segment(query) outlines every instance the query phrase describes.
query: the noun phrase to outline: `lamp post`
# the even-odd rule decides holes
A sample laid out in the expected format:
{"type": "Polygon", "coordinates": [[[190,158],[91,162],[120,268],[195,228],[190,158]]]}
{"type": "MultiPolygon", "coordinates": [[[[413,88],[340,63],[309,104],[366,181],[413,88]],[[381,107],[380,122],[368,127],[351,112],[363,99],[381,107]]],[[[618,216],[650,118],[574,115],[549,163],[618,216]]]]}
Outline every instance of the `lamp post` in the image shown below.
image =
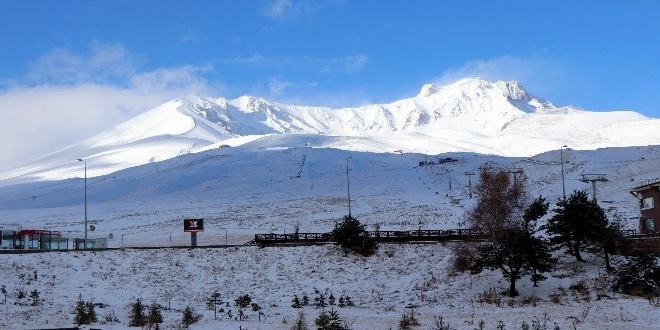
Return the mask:
{"type": "Polygon", "coordinates": [[[84,243],[83,247],[86,251],[87,247],[87,225],[88,221],[87,210],[87,182],[86,165],[86,161],[80,158],[76,160],[83,162],[84,164],[84,243]]]}
{"type": "Polygon", "coordinates": [[[346,169],[347,185],[348,205],[348,216],[351,217],[351,208],[350,189],[349,170],[349,159],[353,158],[352,157],[348,157],[347,159],[346,157],[346,169]]]}
{"type": "Polygon", "coordinates": [[[560,156],[561,170],[562,188],[562,195],[564,199],[566,198],[565,191],[565,186],[564,171],[564,167],[563,152],[564,148],[567,148],[567,145],[563,145],[560,150],[560,156]]]}

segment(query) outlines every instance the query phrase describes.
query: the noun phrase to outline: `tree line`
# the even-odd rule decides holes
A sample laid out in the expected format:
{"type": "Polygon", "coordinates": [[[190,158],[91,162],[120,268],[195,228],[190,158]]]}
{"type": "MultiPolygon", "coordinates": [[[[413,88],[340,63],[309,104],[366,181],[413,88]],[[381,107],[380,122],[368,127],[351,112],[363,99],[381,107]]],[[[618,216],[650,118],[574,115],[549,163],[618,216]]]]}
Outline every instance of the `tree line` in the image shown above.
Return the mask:
{"type": "Polygon", "coordinates": [[[517,296],[516,281],[525,275],[529,275],[535,286],[546,278],[544,274],[550,272],[557,261],[552,252],[558,250],[562,250],[580,262],[584,261],[582,254],[587,251],[603,258],[607,272],[613,271],[610,261],[610,255],[614,253],[620,230],[620,220],[616,216],[614,220],[608,219],[605,211],[582,190],[576,190],[567,197],[563,196],[556,201],[552,216],[548,217],[543,225],[538,225],[538,220],[548,215],[550,203],[541,195],[531,201],[526,187],[527,178],[523,171],[511,172],[495,167],[481,167],[479,175],[479,180],[476,186],[477,198],[476,204],[466,215],[466,220],[473,228],[488,231],[492,242],[478,246],[476,258],[470,266],[471,273],[479,273],[485,269],[498,270],[509,280],[508,295],[517,296]]]}

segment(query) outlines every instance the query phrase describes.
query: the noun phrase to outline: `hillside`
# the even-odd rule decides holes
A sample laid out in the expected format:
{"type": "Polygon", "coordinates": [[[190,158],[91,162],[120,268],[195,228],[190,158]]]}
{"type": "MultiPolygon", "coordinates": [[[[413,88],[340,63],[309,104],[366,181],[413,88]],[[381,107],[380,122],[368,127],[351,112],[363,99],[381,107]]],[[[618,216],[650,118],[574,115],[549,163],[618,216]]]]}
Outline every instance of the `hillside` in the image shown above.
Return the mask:
{"type": "MultiPolygon", "coordinates": [[[[79,296],[107,306],[96,310],[101,318],[115,318],[120,322],[102,325],[102,329],[126,329],[130,304],[139,298],[144,302],[171,306],[173,311],[163,311],[166,327],[177,323],[184,308],[189,305],[204,316],[193,329],[288,329],[299,310],[289,307],[294,295],[315,297],[315,290],[353,297],[357,307],[336,309],[357,330],[394,328],[408,304],[416,305],[421,324],[429,328],[439,315],[455,329],[474,329],[482,319],[490,329],[501,321],[512,330],[524,322],[557,323],[561,329],[618,329],[624,326],[634,329],[652,329],[658,320],[656,308],[644,299],[630,299],[610,293],[611,299],[597,300],[596,295],[603,282],[600,260],[592,255],[583,266],[564,258],[555,272],[536,289],[525,277],[518,283],[522,298],[496,305],[480,304],[480,296],[506,286],[498,273],[450,275],[451,244],[435,245],[382,245],[375,257],[364,259],[346,255],[333,246],[260,249],[256,247],[201,249],[122,250],[99,252],[59,252],[4,256],[8,266],[4,274],[9,301],[0,317],[2,328],[16,329],[71,325],[73,307],[79,296]],[[206,309],[205,300],[215,290],[230,301],[247,292],[263,309],[266,319],[259,322],[255,313],[247,312],[249,319],[243,322],[228,320],[225,312],[215,321],[213,310],[206,309]],[[30,298],[15,298],[20,290],[40,292],[40,306],[31,306],[30,298]],[[583,281],[590,291],[589,296],[566,288],[583,281]]],[[[335,221],[347,213],[346,167],[348,163],[353,213],[370,228],[378,223],[382,229],[453,228],[461,226],[463,212],[472,205],[465,174],[487,163],[510,168],[522,168],[528,177],[531,196],[540,194],[555,202],[561,193],[560,151],[552,151],[532,157],[509,158],[468,153],[453,153],[436,155],[352,152],[322,147],[336,138],[298,135],[277,135],[278,139],[260,138],[236,147],[211,149],[88,179],[89,220],[98,228],[89,237],[111,237],[111,247],[188,245],[189,235],[182,232],[182,218],[205,218],[205,231],[199,235],[198,244],[243,244],[260,232],[290,233],[296,225],[309,232],[330,230],[335,221]],[[449,158],[457,160],[439,165],[419,165],[449,158]],[[280,147],[307,143],[309,147],[280,147]]],[[[563,150],[567,191],[591,188],[579,180],[582,173],[605,173],[609,181],[598,185],[598,199],[609,215],[621,214],[629,228],[636,228],[637,202],[627,190],[637,182],[655,177],[660,154],[660,147],[609,148],[592,151],[563,150]]],[[[68,237],[82,237],[84,179],[71,179],[1,187],[0,219],[21,223],[27,228],[60,230],[68,237]]],[[[317,309],[306,307],[308,324],[319,314],[317,309]]]]}
{"type": "Polygon", "coordinates": [[[39,327],[71,326],[74,318],[73,309],[78,298],[104,305],[95,309],[101,321],[117,319],[118,323],[95,324],[90,327],[112,330],[127,329],[130,307],[139,297],[147,305],[155,303],[172,309],[162,311],[165,329],[176,328],[183,308],[190,306],[204,317],[190,329],[218,329],[289,330],[300,310],[305,312],[308,325],[312,325],[321,310],[310,306],[299,309],[291,308],[292,298],[307,295],[311,302],[322,293],[339,297],[350,296],[356,307],[330,306],[356,330],[396,329],[403,313],[411,313],[405,306],[416,305],[415,314],[422,325],[417,329],[433,329],[434,317],[442,317],[453,329],[472,330],[483,320],[486,329],[495,329],[501,320],[506,329],[520,329],[522,322],[545,324],[549,328],[592,330],[615,329],[655,329],[660,318],[656,308],[646,299],[632,299],[611,293],[604,299],[596,299],[605,277],[599,275],[597,260],[580,266],[564,259],[554,276],[534,287],[526,277],[519,281],[520,298],[512,300],[505,298],[498,304],[485,303],[485,295],[506,285],[498,273],[489,272],[476,276],[465,274],[451,275],[449,268],[452,245],[394,245],[382,245],[375,256],[365,259],[345,254],[333,246],[282,248],[265,248],[249,247],[210,249],[127,250],[99,252],[55,253],[2,256],[8,266],[4,272],[4,281],[10,294],[7,305],[1,305],[0,326],[4,329],[31,329],[39,327]],[[245,314],[248,320],[240,321],[227,317],[230,309],[235,317],[238,312],[232,301],[243,294],[249,294],[265,313],[259,322],[257,313],[248,308],[245,314]],[[16,299],[15,290],[38,291],[41,299],[38,306],[31,306],[31,298],[16,299]],[[221,294],[222,301],[229,301],[231,306],[221,305],[215,310],[206,308],[206,302],[215,291],[221,294]],[[582,281],[588,287],[588,295],[568,288],[582,281]]]}
{"type": "MultiPolygon", "coordinates": [[[[464,209],[471,206],[466,172],[477,173],[480,166],[491,163],[510,168],[521,168],[528,177],[531,195],[544,195],[551,201],[561,195],[561,180],[560,151],[556,150],[531,157],[512,158],[470,153],[450,153],[437,155],[355,152],[326,148],[328,144],[349,143],[353,146],[375,143],[368,139],[295,135],[277,135],[253,140],[236,147],[216,148],[88,179],[87,190],[90,217],[105,234],[132,233],[135,228],[146,226],[180,236],[178,219],[189,217],[212,219],[209,229],[232,228],[247,228],[252,235],[255,228],[262,231],[291,229],[299,221],[305,231],[326,230],[346,213],[347,163],[354,211],[368,224],[379,222],[398,230],[400,223],[422,222],[427,226],[457,227],[464,209]],[[448,157],[457,161],[439,165],[419,166],[420,162],[434,162],[448,157]],[[307,144],[308,147],[281,147],[307,144]]],[[[609,148],[591,151],[563,150],[566,190],[583,189],[591,191],[590,185],[580,181],[582,173],[604,173],[609,181],[598,184],[599,199],[611,210],[632,219],[637,216],[637,202],[627,191],[638,182],[658,177],[656,165],[660,156],[658,146],[643,147],[609,148]]],[[[0,217],[6,222],[27,222],[39,227],[78,230],[82,210],[84,179],[78,178],[58,181],[35,182],[2,187],[0,191],[0,217]]],[[[83,171],[78,161],[78,172],[83,171]]]]}

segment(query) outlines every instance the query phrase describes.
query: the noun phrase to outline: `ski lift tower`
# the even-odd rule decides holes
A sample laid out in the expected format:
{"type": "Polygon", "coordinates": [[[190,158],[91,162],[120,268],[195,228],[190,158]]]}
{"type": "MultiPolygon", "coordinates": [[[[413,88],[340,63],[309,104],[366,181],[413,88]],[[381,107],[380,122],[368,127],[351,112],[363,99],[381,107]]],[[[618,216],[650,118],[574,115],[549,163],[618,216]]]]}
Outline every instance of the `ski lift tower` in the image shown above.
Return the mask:
{"type": "Polygon", "coordinates": [[[515,168],[511,168],[507,171],[509,174],[513,174],[514,182],[514,186],[517,186],[517,183],[518,175],[524,173],[524,171],[522,168],[514,167],[515,168]]]}
{"type": "Polygon", "coordinates": [[[605,178],[605,174],[582,174],[582,179],[579,180],[586,183],[592,183],[592,188],[593,192],[592,194],[592,198],[594,202],[597,202],[596,191],[596,182],[605,182],[609,180],[605,178]]]}

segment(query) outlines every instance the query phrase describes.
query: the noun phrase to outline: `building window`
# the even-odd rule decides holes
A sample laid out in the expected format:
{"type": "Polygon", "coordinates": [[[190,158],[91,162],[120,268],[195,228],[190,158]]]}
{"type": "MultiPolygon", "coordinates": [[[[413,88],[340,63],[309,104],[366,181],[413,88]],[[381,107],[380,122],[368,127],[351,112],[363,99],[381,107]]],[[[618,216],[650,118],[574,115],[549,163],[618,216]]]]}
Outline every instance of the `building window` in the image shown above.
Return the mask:
{"type": "Polygon", "coordinates": [[[655,223],[654,219],[650,218],[644,220],[644,225],[646,230],[653,231],[655,228],[655,223]]]}
{"type": "Polygon", "coordinates": [[[654,208],[653,197],[648,197],[643,199],[642,200],[642,204],[641,206],[642,210],[654,208]]]}

